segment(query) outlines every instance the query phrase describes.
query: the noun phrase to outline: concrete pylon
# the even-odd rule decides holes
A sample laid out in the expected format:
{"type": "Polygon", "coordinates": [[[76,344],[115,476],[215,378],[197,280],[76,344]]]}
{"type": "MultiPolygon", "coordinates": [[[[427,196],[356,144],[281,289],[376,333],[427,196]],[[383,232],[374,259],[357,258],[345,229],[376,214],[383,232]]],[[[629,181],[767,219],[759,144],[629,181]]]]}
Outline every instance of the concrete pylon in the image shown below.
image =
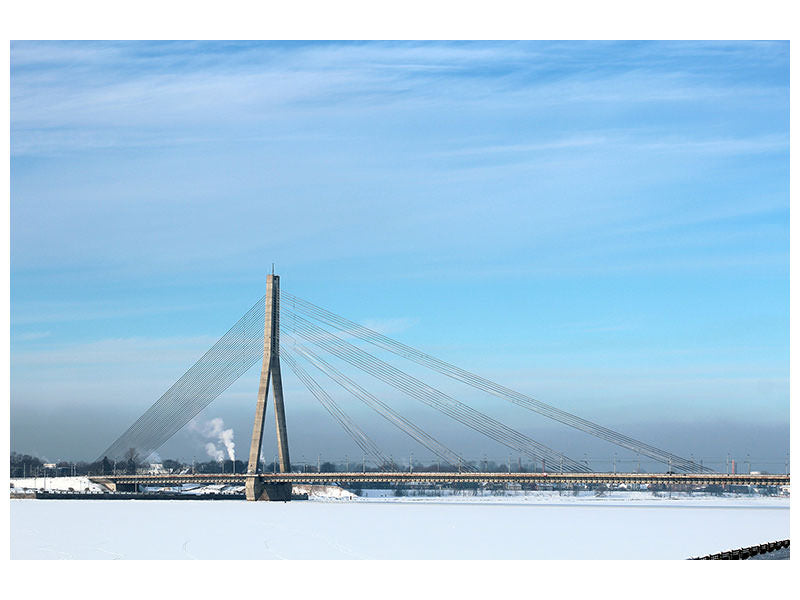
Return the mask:
{"type": "Polygon", "coordinates": [[[247,500],[258,500],[283,499],[292,492],[289,484],[272,484],[269,490],[265,490],[265,485],[258,476],[267,403],[267,396],[271,379],[272,381],[279,460],[278,465],[281,472],[290,472],[290,466],[279,355],[279,322],[280,300],[280,281],[278,275],[268,275],[266,287],[265,329],[264,338],[264,350],[255,417],[250,450],[245,490],[247,500]],[[282,490],[272,490],[277,485],[282,490]]]}

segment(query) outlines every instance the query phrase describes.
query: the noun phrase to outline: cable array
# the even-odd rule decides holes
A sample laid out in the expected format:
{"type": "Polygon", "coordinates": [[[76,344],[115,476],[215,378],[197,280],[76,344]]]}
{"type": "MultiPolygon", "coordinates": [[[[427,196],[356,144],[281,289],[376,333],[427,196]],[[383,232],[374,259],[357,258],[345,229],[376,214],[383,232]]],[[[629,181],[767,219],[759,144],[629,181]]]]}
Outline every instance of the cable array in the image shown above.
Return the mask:
{"type": "Polygon", "coordinates": [[[292,349],[301,354],[304,358],[332,380],[376,412],[391,424],[405,433],[415,441],[430,451],[440,459],[460,470],[473,470],[460,455],[450,449],[410,421],[399,414],[385,403],[356,383],[320,357],[289,334],[284,333],[284,337],[292,342],[292,349]]]}
{"type": "Polygon", "coordinates": [[[293,309],[343,332],[464,383],[470,386],[538,413],[549,418],[653,459],[672,468],[689,472],[713,472],[713,470],[681,457],[564,411],[446,362],[388,337],[287,292],[283,291],[282,295],[289,301],[293,309]]]}
{"type": "Polygon", "coordinates": [[[131,448],[135,449],[141,458],[145,458],[159,447],[185,425],[256,363],[263,354],[263,342],[265,297],[263,297],[254,305],[132,425],[100,455],[98,460],[107,457],[112,460],[122,459],[131,448]]]}
{"type": "Polygon", "coordinates": [[[290,318],[282,320],[282,328],[289,329],[294,333],[348,363],[478,432],[516,451],[543,462],[549,470],[556,471],[565,467],[574,472],[587,471],[585,466],[538,442],[434,388],[343,340],[334,334],[325,330],[290,310],[284,304],[284,313],[290,318]]]}
{"type": "MultiPolygon", "coordinates": [[[[370,393],[332,365],[321,358],[310,349],[299,342],[289,334],[284,335],[292,341],[292,348],[329,378],[377,413],[420,445],[427,449],[437,457],[460,471],[464,470],[469,471],[473,470],[460,455],[449,448],[424,430],[395,411],[387,404],[370,393]]],[[[394,469],[394,460],[390,462],[394,469]]]]}
{"type": "MultiPolygon", "coordinates": [[[[288,316],[280,330],[292,330],[297,336],[461,423],[514,450],[544,463],[548,470],[588,471],[587,467],[501,423],[362,350],[303,317],[308,317],[339,331],[497,397],[670,466],[674,469],[691,472],[714,472],[709,468],[564,411],[453,365],[356,323],[283,290],[282,295],[288,301],[281,309],[288,316]]],[[[142,457],[148,456],[185,425],[256,363],[263,353],[265,297],[263,297],[190,368],[101,455],[113,460],[122,459],[132,447],[142,457]]],[[[292,349],[319,370],[438,457],[454,467],[469,469],[461,457],[326,362],[291,336],[292,349]]],[[[347,415],[282,345],[288,365],[315,397],[363,451],[381,465],[388,462],[378,447],[347,415]]]]}
{"type": "Polygon", "coordinates": [[[385,456],[374,442],[336,403],[308,372],[297,362],[292,353],[288,352],[285,346],[281,344],[280,349],[282,359],[299,379],[332,417],[339,423],[351,439],[356,443],[363,453],[372,457],[376,466],[380,468],[390,464],[389,459],[385,456]]]}

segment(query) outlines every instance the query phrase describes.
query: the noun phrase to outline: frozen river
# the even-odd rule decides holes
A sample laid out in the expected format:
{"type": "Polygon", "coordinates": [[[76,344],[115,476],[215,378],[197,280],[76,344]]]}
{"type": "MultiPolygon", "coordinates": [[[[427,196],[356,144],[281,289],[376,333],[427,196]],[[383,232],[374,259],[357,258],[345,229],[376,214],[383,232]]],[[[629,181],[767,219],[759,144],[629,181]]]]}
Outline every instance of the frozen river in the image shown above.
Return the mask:
{"type": "Polygon", "coordinates": [[[371,499],[277,503],[190,501],[11,500],[11,557],[18,559],[187,559],[645,559],[682,559],[789,537],[789,501],[785,498],[614,499],[583,501],[578,499],[539,496],[528,498],[371,499]]]}

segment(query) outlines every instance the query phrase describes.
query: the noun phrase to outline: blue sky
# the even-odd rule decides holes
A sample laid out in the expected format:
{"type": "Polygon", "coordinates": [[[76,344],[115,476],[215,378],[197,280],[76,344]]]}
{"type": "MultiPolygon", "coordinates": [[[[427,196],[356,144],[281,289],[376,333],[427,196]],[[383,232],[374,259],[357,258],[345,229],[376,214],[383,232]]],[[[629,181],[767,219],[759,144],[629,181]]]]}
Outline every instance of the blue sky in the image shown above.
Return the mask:
{"type": "MultiPolygon", "coordinates": [[[[783,455],[788,448],[789,350],[789,43],[554,43],[57,43],[17,42],[11,46],[11,339],[12,447],[19,451],[90,459],[117,435],[95,440],[87,420],[119,432],[155,399],[263,293],[264,277],[273,262],[289,291],[550,403],[635,435],[648,435],[677,452],[783,455]]],[[[322,442],[344,454],[347,444],[298,386],[294,452],[316,455],[322,442]]],[[[257,377],[255,369],[207,410],[233,424],[239,440],[248,438],[257,377]]],[[[540,439],[574,454],[595,450],[535,416],[496,410],[540,439]]],[[[187,455],[193,442],[187,438],[168,450],[187,455]]],[[[474,453],[505,451],[475,444],[474,453]]],[[[389,440],[401,454],[409,443],[389,440]]]]}

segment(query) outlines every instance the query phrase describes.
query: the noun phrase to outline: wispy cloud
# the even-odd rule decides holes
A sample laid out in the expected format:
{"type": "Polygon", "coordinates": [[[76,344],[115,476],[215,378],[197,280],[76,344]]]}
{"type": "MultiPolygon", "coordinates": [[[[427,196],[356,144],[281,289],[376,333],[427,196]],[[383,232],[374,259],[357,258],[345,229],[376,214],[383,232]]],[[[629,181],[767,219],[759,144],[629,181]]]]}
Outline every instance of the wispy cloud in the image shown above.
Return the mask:
{"type": "Polygon", "coordinates": [[[639,147],[644,150],[675,152],[686,152],[695,154],[714,155],[742,155],[778,152],[789,152],[789,138],[785,135],[756,135],[748,138],[691,139],[670,137],[640,143],[639,147]]]}
{"type": "MultiPolygon", "coordinates": [[[[528,107],[613,104],[618,108],[644,103],[753,98],[786,92],[777,86],[746,86],[669,68],[669,63],[652,62],[652,53],[633,45],[626,47],[628,61],[608,60],[602,51],[589,55],[578,45],[403,43],[278,45],[240,44],[219,47],[209,44],[48,44],[15,43],[12,47],[12,153],[16,156],[73,149],[138,145],[158,136],[162,143],[193,143],[200,139],[186,131],[205,123],[215,124],[205,128],[209,133],[223,124],[252,127],[282,119],[336,114],[347,115],[355,111],[422,108],[456,103],[462,108],[495,106],[497,110],[528,107]]],[[[674,53],[702,52],[697,47],[679,48],[674,53]]],[[[664,45],[663,54],[671,57],[674,46],[664,45]]]]}
{"type": "Polygon", "coordinates": [[[80,343],[61,343],[42,348],[15,351],[12,355],[12,368],[18,369],[35,367],[41,375],[49,370],[70,367],[86,366],[94,368],[120,367],[132,369],[136,364],[178,363],[196,360],[215,342],[215,338],[203,336],[188,337],[149,338],[139,337],[103,339],[80,343]]]}
{"type": "Polygon", "coordinates": [[[645,130],[638,135],[624,134],[614,130],[593,134],[502,145],[477,143],[473,140],[460,140],[453,149],[432,152],[428,156],[434,159],[466,157],[472,159],[483,169],[487,168],[485,159],[491,158],[493,165],[504,164],[504,160],[518,162],[532,156],[540,165],[542,155],[556,153],[566,154],[573,159],[576,151],[598,152],[605,153],[636,152],[665,153],[701,156],[726,156],[747,155],[782,152],[789,153],[789,140],[787,135],[755,135],[751,137],[705,139],[694,137],[667,135],[645,130]]]}
{"type": "Polygon", "coordinates": [[[606,136],[584,136],[548,140],[526,144],[486,145],[474,145],[467,141],[461,143],[458,148],[434,153],[430,155],[436,157],[483,156],[491,154],[520,153],[530,153],[566,149],[583,148],[607,144],[609,140],[606,136]]]}
{"type": "Polygon", "coordinates": [[[51,331],[30,331],[19,333],[14,335],[14,339],[21,342],[34,341],[46,338],[51,335],[51,331]]]}
{"type": "Polygon", "coordinates": [[[111,320],[157,314],[183,312],[201,305],[182,305],[155,304],[148,306],[135,307],[129,306],[110,306],[101,304],[85,303],[44,303],[25,303],[21,308],[18,302],[12,309],[11,322],[13,327],[35,324],[111,320]]]}

